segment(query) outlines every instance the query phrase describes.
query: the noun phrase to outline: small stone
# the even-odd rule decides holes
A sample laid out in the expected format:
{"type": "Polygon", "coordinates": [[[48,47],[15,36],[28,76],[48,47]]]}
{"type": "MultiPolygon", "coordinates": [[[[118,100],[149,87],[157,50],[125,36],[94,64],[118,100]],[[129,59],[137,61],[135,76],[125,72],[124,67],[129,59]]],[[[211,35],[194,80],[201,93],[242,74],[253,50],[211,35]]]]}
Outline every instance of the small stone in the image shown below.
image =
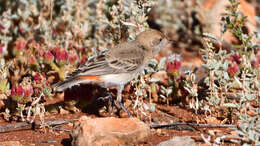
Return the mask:
{"type": "Polygon", "coordinates": [[[184,136],[182,137],[176,136],[178,137],[174,137],[166,141],[164,141],[158,144],[157,146],[196,146],[196,145],[195,141],[188,136],[184,136]]]}
{"type": "Polygon", "coordinates": [[[150,136],[150,127],[138,119],[136,118],[116,118],[112,117],[106,118],[98,118],[92,119],[85,116],[82,116],[78,121],[74,123],[73,130],[71,135],[72,139],[72,146],[80,146],[85,145],[83,146],[94,145],[100,146],[103,145],[131,145],[138,144],[144,142],[146,142],[150,136]]]}
{"type": "Polygon", "coordinates": [[[18,141],[3,141],[5,142],[0,142],[0,145],[3,146],[22,146],[22,144],[18,141]]]}

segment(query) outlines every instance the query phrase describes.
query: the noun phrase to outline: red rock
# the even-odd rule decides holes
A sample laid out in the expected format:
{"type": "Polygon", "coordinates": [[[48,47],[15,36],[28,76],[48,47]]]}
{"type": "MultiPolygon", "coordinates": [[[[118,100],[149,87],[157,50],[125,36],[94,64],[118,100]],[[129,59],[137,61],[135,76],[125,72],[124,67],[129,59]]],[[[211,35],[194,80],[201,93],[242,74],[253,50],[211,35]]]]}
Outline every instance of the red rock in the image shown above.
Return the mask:
{"type": "Polygon", "coordinates": [[[140,143],[147,141],[150,135],[150,127],[138,119],[136,118],[112,118],[114,117],[106,118],[98,118],[92,119],[85,116],[82,116],[78,121],[74,123],[73,130],[71,135],[73,140],[72,141],[72,146],[83,146],[94,145],[98,146],[105,145],[132,145],[140,143]]]}

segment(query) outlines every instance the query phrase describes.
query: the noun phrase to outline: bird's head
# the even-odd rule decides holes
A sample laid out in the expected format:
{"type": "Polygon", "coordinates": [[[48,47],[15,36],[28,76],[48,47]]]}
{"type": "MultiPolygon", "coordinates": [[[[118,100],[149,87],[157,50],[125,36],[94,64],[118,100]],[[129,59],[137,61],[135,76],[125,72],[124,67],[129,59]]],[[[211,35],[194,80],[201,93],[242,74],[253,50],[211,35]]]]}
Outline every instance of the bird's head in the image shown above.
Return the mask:
{"type": "Polygon", "coordinates": [[[141,45],[148,51],[151,51],[153,55],[156,55],[161,49],[165,47],[170,43],[171,43],[166,37],[164,34],[158,31],[153,29],[150,29],[143,32],[142,32],[137,36],[136,41],[141,45]]]}

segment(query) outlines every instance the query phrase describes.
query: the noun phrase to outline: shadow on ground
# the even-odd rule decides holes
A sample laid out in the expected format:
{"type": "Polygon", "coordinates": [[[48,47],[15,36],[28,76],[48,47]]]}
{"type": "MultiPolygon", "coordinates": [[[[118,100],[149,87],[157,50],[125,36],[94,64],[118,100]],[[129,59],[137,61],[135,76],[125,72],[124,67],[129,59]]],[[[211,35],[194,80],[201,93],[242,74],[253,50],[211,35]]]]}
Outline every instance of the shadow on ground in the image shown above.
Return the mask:
{"type": "Polygon", "coordinates": [[[48,104],[44,107],[48,110],[52,110],[53,108],[57,108],[60,106],[69,111],[73,112],[71,109],[74,107],[76,107],[82,111],[83,112],[89,114],[93,114],[99,117],[100,116],[99,111],[102,107],[106,106],[108,110],[109,104],[113,103],[114,96],[113,95],[114,90],[112,90],[112,94],[111,94],[105,89],[98,86],[90,85],[81,85],[79,86],[74,86],[64,91],[64,97],[63,99],[52,104],[48,104]]]}

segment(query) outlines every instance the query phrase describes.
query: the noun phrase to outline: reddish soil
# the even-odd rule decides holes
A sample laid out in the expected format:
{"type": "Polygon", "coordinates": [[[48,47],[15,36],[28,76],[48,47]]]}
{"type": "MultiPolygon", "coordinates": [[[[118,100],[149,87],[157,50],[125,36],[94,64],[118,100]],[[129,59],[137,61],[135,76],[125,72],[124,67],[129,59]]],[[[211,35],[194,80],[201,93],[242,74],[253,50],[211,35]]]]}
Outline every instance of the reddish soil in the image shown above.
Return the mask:
{"type": "MultiPolygon", "coordinates": [[[[0,133],[0,142],[5,141],[19,141],[24,145],[29,145],[34,144],[38,146],[43,146],[52,145],[59,146],[61,145],[66,146],[70,145],[71,140],[70,137],[69,132],[63,131],[58,131],[52,130],[48,128],[43,128],[45,129],[27,130],[16,131],[5,133],[0,133]]],[[[152,120],[155,123],[163,123],[165,124],[170,122],[168,121],[183,122],[195,122],[195,119],[200,119],[204,117],[201,115],[196,115],[192,112],[184,108],[181,108],[176,106],[172,106],[158,105],[156,111],[151,114],[152,120]]],[[[152,129],[152,134],[151,138],[145,145],[155,145],[161,142],[169,139],[175,136],[190,136],[195,139],[197,143],[203,144],[200,134],[208,135],[208,130],[215,130],[212,128],[199,128],[194,131],[182,130],[180,131],[176,130],[156,129],[152,129]]],[[[83,115],[94,117],[98,117],[92,114],[92,115],[85,113],[75,113],[73,114],[53,114],[45,117],[45,120],[64,119],[76,119],[83,115]]],[[[231,130],[227,129],[215,129],[218,133],[229,134],[231,130]]],[[[72,130],[72,124],[67,124],[58,128],[63,129],[72,130]]],[[[2,120],[1,120],[0,125],[11,124],[2,120]]]]}

